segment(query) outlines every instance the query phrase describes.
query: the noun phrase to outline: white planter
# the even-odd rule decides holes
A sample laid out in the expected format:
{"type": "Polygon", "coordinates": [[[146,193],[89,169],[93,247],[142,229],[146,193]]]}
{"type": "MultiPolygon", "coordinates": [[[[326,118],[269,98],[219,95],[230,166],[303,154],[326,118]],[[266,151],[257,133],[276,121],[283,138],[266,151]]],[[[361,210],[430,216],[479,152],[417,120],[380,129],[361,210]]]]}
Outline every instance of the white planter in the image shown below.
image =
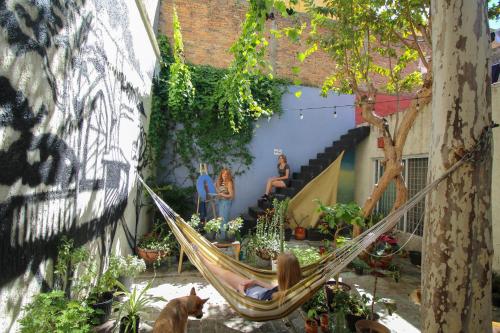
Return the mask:
{"type": "Polygon", "coordinates": [[[271,267],[272,271],[276,271],[277,269],[277,259],[273,260],[271,258],[271,267]]]}

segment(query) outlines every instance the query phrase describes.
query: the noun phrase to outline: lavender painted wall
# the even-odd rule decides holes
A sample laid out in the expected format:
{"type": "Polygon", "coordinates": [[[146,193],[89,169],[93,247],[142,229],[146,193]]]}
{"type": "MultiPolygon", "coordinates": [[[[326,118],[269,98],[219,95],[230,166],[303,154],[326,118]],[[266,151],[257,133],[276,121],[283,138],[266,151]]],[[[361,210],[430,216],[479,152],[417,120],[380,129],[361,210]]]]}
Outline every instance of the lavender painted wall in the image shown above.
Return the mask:
{"type": "Polygon", "coordinates": [[[276,168],[277,158],[274,154],[274,149],[280,149],[287,156],[288,162],[293,172],[299,172],[301,166],[308,164],[309,159],[316,158],[316,154],[323,151],[325,147],[329,146],[342,135],[355,126],[354,110],[353,106],[345,107],[339,107],[335,110],[338,116],[334,117],[334,108],[307,110],[296,110],[314,107],[328,107],[354,104],[354,96],[330,94],[326,98],[320,97],[320,89],[309,87],[298,87],[294,86],[289,88],[289,92],[283,96],[282,104],[283,112],[281,116],[274,116],[269,120],[263,119],[258,122],[253,141],[251,143],[251,153],[256,157],[249,171],[235,178],[236,196],[231,209],[231,216],[233,217],[246,212],[248,207],[256,205],[258,199],[264,192],[266,180],[277,173],[276,168]],[[297,99],[294,94],[299,88],[302,92],[301,98],[297,99]],[[302,112],[304,119],[299,119],[302,112]]]}

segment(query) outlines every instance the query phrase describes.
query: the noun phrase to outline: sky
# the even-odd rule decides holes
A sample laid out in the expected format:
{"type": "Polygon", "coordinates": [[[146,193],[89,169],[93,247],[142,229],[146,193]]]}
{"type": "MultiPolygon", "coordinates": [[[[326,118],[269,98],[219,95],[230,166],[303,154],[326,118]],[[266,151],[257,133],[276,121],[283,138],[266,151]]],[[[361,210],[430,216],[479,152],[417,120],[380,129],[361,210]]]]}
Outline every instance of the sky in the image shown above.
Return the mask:
{"type": "Polygon", "coordinates": [[[489,20],[489,24],[490,28],[495,29],[499,29],[500,27],[500,20],[489,20]]]}

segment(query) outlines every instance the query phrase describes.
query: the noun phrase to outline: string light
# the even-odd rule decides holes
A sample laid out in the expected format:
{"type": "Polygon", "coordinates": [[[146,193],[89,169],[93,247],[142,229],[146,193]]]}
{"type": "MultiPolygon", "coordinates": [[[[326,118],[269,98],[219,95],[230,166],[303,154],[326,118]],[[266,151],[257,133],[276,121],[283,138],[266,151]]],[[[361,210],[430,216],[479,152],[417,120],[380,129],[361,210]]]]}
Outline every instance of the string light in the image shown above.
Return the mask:
{"type": "Polygon", "coordinates": [[[299,116],[299,117],[301,121],[304,117],[304,116],[301,112],[299,116]]]}
{"type": "Polygon", "coordinates": [[[337,114],[336,109],[338,107],[334,106],[334,110],[333,115],[334,118],[337,118],[337,114]]]}
{"type": "Polygon", "coordinates": [[[269,121],[270,123],[271,117],[270,115],[267,119],[268,123],[269,121]]]}
{"type": "MultiPolygon", "coordinates": [[[[361,101],[356,101],[355,104],[336,105],[330,106],[313,107],[299,108],[301,109],[295,108],[285,108],[282,110],[287,111],[295,111],[300,110],[298,111],[309,110],[330,109],[335,108],[335,109],[339,108],[348,107],[360,107],[364,104],[369,104],[374,105],[386,103],[398,102],[398,99],[394,99],[392,100],[376,101],[370,100],[364,103],[360,102],[361,101]]],[[[410,101],[417,100],[417,107],[419,107],[419,98],[418,96],[416,97],[399,99],[399,102],[404,101],[410,101]]]]}

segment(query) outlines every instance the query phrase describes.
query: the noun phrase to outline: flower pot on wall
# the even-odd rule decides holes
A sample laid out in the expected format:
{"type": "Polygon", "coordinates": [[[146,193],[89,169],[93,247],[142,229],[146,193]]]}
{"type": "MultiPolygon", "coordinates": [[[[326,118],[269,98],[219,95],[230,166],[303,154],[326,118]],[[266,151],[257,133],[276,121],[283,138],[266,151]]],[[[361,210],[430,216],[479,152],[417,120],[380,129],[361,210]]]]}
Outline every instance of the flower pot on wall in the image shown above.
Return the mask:
{"type": "Polygon", "coordinates": [[[298,240],[304,240],[306,237],[306,229],[302,227],[296,227],[295,230],[295,239],[298,240]]]}

